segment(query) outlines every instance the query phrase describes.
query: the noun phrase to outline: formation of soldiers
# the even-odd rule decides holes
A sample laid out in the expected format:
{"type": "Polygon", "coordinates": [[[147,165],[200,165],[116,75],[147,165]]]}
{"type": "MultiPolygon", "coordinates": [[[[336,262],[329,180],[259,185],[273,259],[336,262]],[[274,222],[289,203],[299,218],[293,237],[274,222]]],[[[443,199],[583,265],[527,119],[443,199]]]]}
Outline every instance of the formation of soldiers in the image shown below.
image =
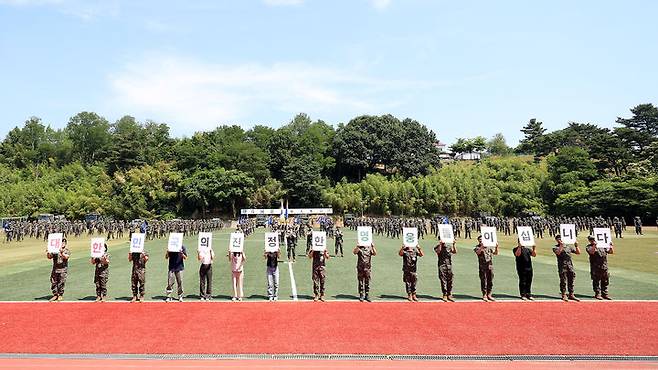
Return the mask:
{"type": "Polygon", "coordinates": [[[129,239],[133,232],[146,232],[148,240],[158,239],[166,237],[169,233],[176,232],[182,233],[186,236],[191,235],[196,235],[200,232],[208,232],[222,229],[225,223],[220,219],[199,219],[187,220],[177,219],[168,221],[156,220],[137,220],[129,221],[123,220],[83,221],[79,220],[73,221],[16,221],[6,222],[3,226],[5,237],[5,242],[20,242],[27,238],[47,241],[50,233],[63,233],[65,238],[72,236],[76,237],[100,235],[106,236],[106,240],[121,239],[129,239]]]}

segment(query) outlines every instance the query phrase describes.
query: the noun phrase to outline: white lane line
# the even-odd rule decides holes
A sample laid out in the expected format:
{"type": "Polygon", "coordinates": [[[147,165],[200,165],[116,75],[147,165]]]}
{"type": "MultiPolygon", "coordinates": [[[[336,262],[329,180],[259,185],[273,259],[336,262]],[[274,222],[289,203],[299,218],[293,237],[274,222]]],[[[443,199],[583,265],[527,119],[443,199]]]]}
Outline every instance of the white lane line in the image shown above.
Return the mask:
{"type": "Polygon", "coordinates": [[[292,292],[292,297],[293,301],[297,301],[298,300],[297,295],[297,291],[295,279],[292,265],[293,266],[292,262],[287,262],[288,266],[291,284],[292,292]]]}

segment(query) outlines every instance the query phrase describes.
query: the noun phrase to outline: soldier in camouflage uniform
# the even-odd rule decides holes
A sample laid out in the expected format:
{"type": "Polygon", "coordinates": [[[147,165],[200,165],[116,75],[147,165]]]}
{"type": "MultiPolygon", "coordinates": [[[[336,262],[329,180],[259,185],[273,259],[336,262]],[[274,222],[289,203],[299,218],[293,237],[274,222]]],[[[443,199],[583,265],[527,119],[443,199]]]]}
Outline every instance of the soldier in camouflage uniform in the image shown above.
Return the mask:
{"type": "Polygon", "coordinates": [[[133,296],[131,302],[139,301],[143,303],[145,291],[145,270],[146,264],[149,258],[148,252],[144,252],[139,253],[137,252],[128,254],[128,260],[132,262],[131,287],[133,296]]]}
{"type": "Polygon", "coordinates": [[[70,252],[67,247],[67,240],[63,238],[59,253],[56,254],[47,252],[47,258],[53,260],[53,264],[50,281],[51,281],[51,289],[53,296],[49,301],[62,301],[64,292],[68,269],[68,261],[70,257],[70,252]]]}
{"type": "Polygon", "coordinates": [[[314,296],[314,301],[320,301],[324,302],[325,285],[326,277],[326,260],[330,258],[328,253],[326,249],[323,251],[309,251],[308,257],[312,259],[312,276],[314,296]]]}
{"type": "Polygon", "coordinates": [[[590,269],[590,273],[595,294],[594,298],[601,300],[601,299],[612,300],[608,293],[609,277],[607,258],[607,254],[614,254],[614,246],[612,242],[608,250],[601,248],[597,248],[596,239],[589,235],[588,239],[589,243],[586,247],[586,250],[589,255],[590,269]]]}
{"type": "Polygon", "coordinates": [[[416,294],[417,276],[417,258],[425,255],[419,245],[412,247],[407,247],[403,245],[398,253],[403,259],[403,264],[402,268],[403,274],[403,281],[405,284],[405,288],[408,295],[408,301],[418,301],[416,294]]]}
{"type": "Polygon", "coordinates": [[[336,258],[338,255],[339,250],[340,252],[340,256],[343,257],[343,234],[337,226],[335,236],[335,254],[336,258]]]}
{"type": "Polygon", "coordinates": [[[358,283],[359,299],[362,303],[364,301],[371,302],[369,295],[369,287],[371,276],[371,258],[377,254],[377,253],[374,243],[369,246],[357,246],[353,249],[353,253],[357,256],[357,275],[358,283]]]}
{"type": "Polygon", "coordinates": [[[445,303],[446,301],[455,302],[452,295],[453,281],[453,275],[451,259],[452,255],[457,253],[456,246],[456,242],[453,242],[451,249],[442,241],[440,241],[434,249],[438,257],[438,272],[441,285],[442,295],[443,293],[442,299],[445,303]]]}
{"type": "Polygon", "coordinates": [[[563,301],[573,300],[577,302],[580,300],[574,296],[574,285],[576,274],[573,265],[571,254],[580,254],[580,250],[577,241],[573,247],[565,246],[561,239],[561,235],[556,235],[555,239],[557,243],[553,248],[553,251],[557,257],[558,271],[560,282],[560,287],[561,297],[563,301]],[[568,298],[566,294],[567,289],[569,293],[568,298]]]}
{"type": "Polygon", "coordinates": [[[493,260],[493,256],[498,254],[499,248],[497,243],[494,249],[485,247],[482,242],[482,236],[477,236],[478,244],[473,249],[478,258],[479,276],[481,285],[482,299],[484,301],[496,301],[492,296],[493,281],[494,275],[493,260]]]}
{"type": "Polygon", "coordinates": [[[95,266],[94,278],[94,282],[96,287],[96,302],[105,301],[107,293],[107,283],[109,275],[109,269],[110,257],[107,250],[108,250],[107,244],[104,244],[104,251],[103,255],[99,258],[91,258],[90,262],[95,266]]]}

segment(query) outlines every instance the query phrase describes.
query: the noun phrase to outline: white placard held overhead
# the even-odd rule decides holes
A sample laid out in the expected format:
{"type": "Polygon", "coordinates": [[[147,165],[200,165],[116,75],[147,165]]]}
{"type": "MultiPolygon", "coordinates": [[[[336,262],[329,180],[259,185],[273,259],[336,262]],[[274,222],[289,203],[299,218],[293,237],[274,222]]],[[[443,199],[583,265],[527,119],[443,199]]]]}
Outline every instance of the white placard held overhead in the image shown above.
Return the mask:
{"type": "Polygon", "coordinates": [[[518,226],[517,229],[517,233],[521,246],[527,247],[531,247],[535,245],[535,240],[533,232],[532,227],[528,226],[518,226]]]}
{"type": "Polygon", "coordinates": [[[593,228],[593,236],[596,241],[598,249],[610,249],[610,242],[612,241],[611,232],[609,228],[593,228]]]}
{"type": "Polygon", "coordinates": [[[243,252],[244,246],[244,234],[241,232],[234,232],[230,234],[229,249],[230,252],[243,252]]]}
{"type": "Polygon", "coordinates": [[[54,254],[58,254],[60,251],[62,245],[63,235],[62,233],[52,233],[48,235],[48,243],[47,248],[49,253],[54,254]]]}
{"type": "Polygon", "coordinates": [[[357,245],[360,246],[369,246],[373,244],[373,240],[372,229],[370,226],[359,226],[357,229],[357,245]]]}
{"type": "Polygon", "coordinates": [[[439,224],[438,226],[439,236],[440,240],[445,243],[451,243],[455,242],[454,232],[453,227],[451,224],[439,224]]]}
{"type": "Polygon", "coordinates": [[[168,242],[167,249],[170,252],[180,252],[182,249],[183,237],[183,233],[170,233],[168,242]]]}
{"type": "Polygon", "coordinates": [[[143,233],[133,233],[131,237],[130,248],[130,252],[133,253],[142,253],[144,250],[145,234],[143,233]]]}
{"type": "Polygon", "coordinates": [[[212,233],[208,232],[200,232],[198,236],[198,251],[203,253],[207,252],[212,249],[212,233]]]}
{"type": "Polygon", "coordinates": [[[561,239],[564,244],[574,244],[576,241],[577,236],[576,235],[576,231],[575,224],[560,224],[560,230],[561,239]]]}
{"type": "Polygon", "coordinates": [[[410,228],[404,227],[402,236],[403,238],[403,245],[406,247],[414,247],[418,245],[418,232],[417,228],[413,227],[410,228]]]}
{"type": "Polygon", "coordinates": [[[490,227],[482,226],[481,228],[482,242],[485,247],[495,247],[497,243],[497,237],[496,228],[494,227],[490,227]]]}
{"type": "Polygon", "coordinates": [[[312,250],[315,251],[325,251],[326,249],[326,232],[318,231],[313,231],[312,234],[312,250]]]}
{"type": "Polygon", "coordinates": [[[268,252],[275,252],[279,251],[280,247],[279,242],[279,237],[278,233],[274,232],[268,232],[266,233],[265,234],[265,251],[268,252]]]}
{"type": "Polygon", "coordinates": [[[105,250],[104,249],[105,239],[103,238],[92,238],[91,241],[91,247],[90,254],[92,258],[101,258],[103,255],[105,250]]]}

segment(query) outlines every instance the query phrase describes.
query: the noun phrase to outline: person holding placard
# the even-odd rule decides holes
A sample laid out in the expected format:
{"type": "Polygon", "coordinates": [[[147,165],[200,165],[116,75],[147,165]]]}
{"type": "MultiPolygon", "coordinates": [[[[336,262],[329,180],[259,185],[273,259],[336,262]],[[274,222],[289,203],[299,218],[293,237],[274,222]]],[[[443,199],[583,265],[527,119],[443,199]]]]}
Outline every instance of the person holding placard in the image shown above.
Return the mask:
{"type": "Polygon", "coordinates": [[[403,283],[404,281],[408,301],[418,301],[416,294],[417,276],[417,258],[425,256],[420,246],[417,243],[412,246],[402,246],[398,253],[403,259],[403,264],[402,268],[403,274],[403,283]]]}
{"type": "Polygon", "coordinates": [[[104,250],[102,255],[99,257],[89,259],[91,264],[95,265],[94,280],[96,288],[96,302],[105,301],[107,293],[107,284],[109,276],[109,270],[110,256],[108,252],[108,246],[104,242],[103,246],[104,250]]]}
{"type": "Polygon", "coordinates": [[[533,301],[534,299],[531,294],[531,288],[533,276],[532,257],[536,257],[536,245],[533,245],[531,249],[522,245],[520,239],[517,239],[517,247],[513,248],[513,253],[516,261],[516,268],[519,279],[519,288],[521,299],[533,301]]]}
{"type": "Polygon", "coordinates": [[[498,254],[499,248],[498,242],[496,243],[494,248],[485,247],[482,241],[482,237],[481,235],[477,237],[478,244],[473,248],[478,258],[479,276],[481,285],[482,299],[484,301],[495,301],[492,295],[494,273],[493,260],[493,256],[498,254]]]}
{"type": "Polygon", "coordinates": [[[197,256],[198,261],[200,261],[199,275],[200,281],[199,290],[200,288],[200,300],[204,301],[208,301],[212,299],[212,264],[215,256],[214,252],[212,248],[209,248],[205,250],[199,250],[197,256]]]}
{"type": "Polygon", "coordinates": [[[233,294],[232,301],[242,301],[244,296],[243,287],[243,278],[244,264],[246,260],[246,255],[242,252],[229,252],[228,258],[231,265],[232,277],[233,294]]]}
{"type": "Polygon", "coordinates": [[[171,302],[172,300],[171,295],[173,291],[174,280],[177,286],[178,300],[179,302],[183,302],[183,281],[184,261],[187,257],[187,251],[185,246],[181,244],[181,248],[179,252],[167,251],[164,258],[168,260],[168,275],[166,291],[166,301],[171,302]]]}
{"type": "Polygon", "coordinates": [[[264,251],[264,257],[266,260],[266,273],[268,288],[267,287],[268,299],[270,301],[278,301],[279,279],[278,260],[280,256],[280,250],[275,251],[264,251]]]}
{"type": "Polygon", "coordinates": [[[453,238],[452,246],[450,248],[444,241],[440,241],[435,247],[434,250],[438,257],[438,272],[442,293],[442,300],[445,302],[454,302],[454,299],[452,295],[453,281],[454,273],[453,275],[451,260],[452,254],[457,254],[456,243],[453,238]]]}
{"type": "Polygon", "coordinates": [[[336,258],[338,255],[339,249],[340,251],[340,256],[344,258],[343,251],[343,234],[340,229],[341,228],[336,227],[335,238],[335,254],[336,258]]]}
{"type": "Polygon", "coordinates": [[[312,277],[314,297],[314,301],[325,301],[324,297],[325,293],[326,273],[326,262],[330,257],[326,249],[322,250],[315,250],[311,249],[308,254],[308,256],[312,261],[312,277]]]}
{"type": "Polygon", "coordinates": [[[149,258],[149,254],[145,251],[143,249],[142,252],[130,252],[128,255],[128,260],[132,262],[131,287],[133,296],[131,302],[137,302],[135,301],[143,302],[145,293],[145,270],[146,264],[149,258]]]}
{"type": "Polygon", "coordinates": [[[590,273],[595,294],[594,298],[600,300],[612,300],[608,293],[609,277],[607,258],[608,254],[614,254],[614,244],[610,241],[608,249],[598,247],[596,240],[593,236],[589,236],[588,239],[589,243],[586,247],[586,250],[589,255],[590,269],[590,273]]]}
{"type": "Polygon", "coordinates": [[[49,301],[62,301],[67,277],[68,267],[68,261],[70,257],[70,252],[67,246],[67,240],[62,237],[58,254],[53,251],[47,252],[47,258],[53,260],[53,266],[51,272],[51,289],[53,296],[49,301]]]}
{"type": "Polygon", "coordinates": [[[369,292],[371,276],[371,257],[377,255],[377,251],[373,243],[369,245],[357,245],[353,250],[353,254],[357,255],[357,274],[358,284],[359,300],[362,301],[371,302],[369,296],[369,292]]]}
{"type": "Polygon", "coordinates": [[[576,275],[571,256],[573,254],[577,255],[581,253],[577,242],[576,240],[573,247],[567,246],[563,243],[560,235],[556,235],[555,239],[557,243],[553,248],[553,251],[557,257],[558,271],[560,282],[561,299],[564,301],[572,300],[577,302],[580,301],[574,294],[574,284],[576,275]],[[567,290],[569,294],[567,297],[567,290]]]}

